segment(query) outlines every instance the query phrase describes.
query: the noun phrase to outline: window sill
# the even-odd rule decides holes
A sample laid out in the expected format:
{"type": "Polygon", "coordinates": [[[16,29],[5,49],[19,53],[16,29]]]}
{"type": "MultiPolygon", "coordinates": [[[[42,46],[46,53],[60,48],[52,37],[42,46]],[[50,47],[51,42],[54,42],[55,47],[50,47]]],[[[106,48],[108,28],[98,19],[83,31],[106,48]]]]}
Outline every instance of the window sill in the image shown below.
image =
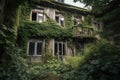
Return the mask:
{"type": "Polygon", "coordinates": [[[41,57],[43,55],[26,55],[29,57],[41,57]]]}

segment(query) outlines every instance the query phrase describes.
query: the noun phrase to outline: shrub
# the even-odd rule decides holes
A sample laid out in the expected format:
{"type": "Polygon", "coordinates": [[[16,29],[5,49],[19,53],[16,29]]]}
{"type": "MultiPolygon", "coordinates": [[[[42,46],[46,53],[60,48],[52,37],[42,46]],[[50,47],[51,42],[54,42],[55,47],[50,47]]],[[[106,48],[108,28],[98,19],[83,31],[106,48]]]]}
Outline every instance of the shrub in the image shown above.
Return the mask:
{"type": "Polygon", "coordinates": [[[64,64],[68,65],[66,66],[71,66],[72,68],[76,68],[81,65],[84,61],[84,56],[73,56],[75,57],[71,56],[66,56],[66,58],[64,64]]]}
{"type": "Polygon", "coordinates": [[[6,59],[4,64],[5,64],[3,68],[2,66],[2,69],[0,71],[0,76],[1,80],[29,80],[28,77],[28,73],[27,72],[28,66],[25,62],[25,61],[20,55],[20,53],[22,53],[21,49],[20,49],[14,45],[10,44],[11,45],[7,46],[6,50],[6,54],[5,59],[6,59]]]}
{"type": "Polygon", "coordinates": [[[81,65],[80,65],[78,69],[74,70],[76,69],[69,71],[71,72],[66,73],[67,76],[65,77],[62,78],[65,80],[118,80],[120,77],[120,52],[119,54],[120,50],[120,47],[109,43],[105,41],[92,45],[89,45],[89,46],[85,52],[85,62],[81,65]],[[69,78],[68,75],[69,75],[70,75],[69,78]]]}
{"type": "Polygon", "coordinates": [[[54,79],[52,80],[57,79],[59,78],[59,74],[60,74],[62,68],[61,67],[61,63],[59,63],[56,59],[52,59],[50,60],[49,60],[45,63],[41,65],[31,66],[29,71],[31,78],[31,80],[46,80],[47,79],[51,80],[54,79]]]}

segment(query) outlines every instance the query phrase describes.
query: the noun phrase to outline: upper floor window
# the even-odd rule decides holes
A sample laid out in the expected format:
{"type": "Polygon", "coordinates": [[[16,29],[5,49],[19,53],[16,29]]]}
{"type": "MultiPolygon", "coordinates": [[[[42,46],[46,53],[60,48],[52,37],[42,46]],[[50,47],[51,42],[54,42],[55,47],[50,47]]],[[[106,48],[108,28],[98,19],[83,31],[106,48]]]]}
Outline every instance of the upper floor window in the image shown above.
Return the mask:
{"type": "Polygon", "coordinates": [[[64,3],[64,0],[56,0],[56,1],[64,3]]]}
{"type": "Polygon", "coordinates": [[[44,19],[43,10],[37,10],[35,9],[31,11],[31,20],[34,21],[41,22],[39,23],[43,22],[44,19]]]}
{"type": "Polygon", "coordinates": [[[42,55],[43,51],[43,41],[41,40],[29,40],[28,45],[28,55],[35,56],[42,55]]]}
{"type": "Polygon", "coordinates": [[[62,26],[64,26],[65,22],[64,20],[64,16],[62,14],[58,13],[57,14],[56,12],[55,17],[56,22],[62,26]]]}
{"type": "Polygon", "coordinates": [[[74,16],[74,21],[73,19],[74,25],[76,25],[83,23],[82,22],[80,18],[74,16]]]}
{"type": "Polygon", "coordinates": [[[96,30],[101,30],[101,26],[100,22],[98,23],[99,22],[95,22],[94,25],[96,30]]]}

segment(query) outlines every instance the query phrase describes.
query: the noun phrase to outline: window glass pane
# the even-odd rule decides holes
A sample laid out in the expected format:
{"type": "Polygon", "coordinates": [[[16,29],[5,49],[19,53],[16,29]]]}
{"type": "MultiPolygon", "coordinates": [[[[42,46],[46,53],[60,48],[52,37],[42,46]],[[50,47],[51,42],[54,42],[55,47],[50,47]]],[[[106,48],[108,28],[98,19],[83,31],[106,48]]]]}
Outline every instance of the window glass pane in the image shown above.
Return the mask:
{"type": "Polygon", "coordinates": [[[65,44],[63,44],[63,55],[65,55],[65,44]]]}
{"type": "Polygon", "coordinates": [[[54,48],[54,54],[57,55],[58,49],[57,43],[55,43],[54,48]]]}
{"type": "Polygon", "coordinates": [[[61,2],[64,2],[64,0],[61,0],[61,2]]]}
{"type": "Polygon", "coordinates": [[[29,55],[34,55],[35,47],[35,43],[33,42],[29,42],[29,55]]]}
{"type": "Polygon", "coordinates": [[[32,12],[32,21],[36,21],[37,19],[37,13],[36,12],[32,12]]]}
{"type": "Polygon", "coordinates": [[[59,22],[59,16],[55,16],[55,19],[58,24],[59,22]]]}
{"type": "Polygon", "coordinates": [[[60,22],[61,26],[64,26],[64,18],[60,18],[60,22]]]}
{"type": "Polygon", "coordinates": [[[42,43],[37,43],[37,53],[35,54],[40,55],[42,54],[42,43]]]}
{"type": "Polygon", "coordinates": [[[75,18],[74,21],[74,25],[77,25],[77,22],[75,18]]]}
{"type": "Polygon", "coordinates": [[[59,2],[64,2],[64,0],[56,0],[59,2]]]}
{"type": "Polygon", "coordinates": [[[63,44],[59,43],[59,55],[62,55],[62,45],[63,44]]]}
{"type": "Polygon", "coordinates": [[[43,22],[43,14],[42,13],[38,13],[37,18],[38,16],[38,20],[36,21],[40,22],[43,22]]]}

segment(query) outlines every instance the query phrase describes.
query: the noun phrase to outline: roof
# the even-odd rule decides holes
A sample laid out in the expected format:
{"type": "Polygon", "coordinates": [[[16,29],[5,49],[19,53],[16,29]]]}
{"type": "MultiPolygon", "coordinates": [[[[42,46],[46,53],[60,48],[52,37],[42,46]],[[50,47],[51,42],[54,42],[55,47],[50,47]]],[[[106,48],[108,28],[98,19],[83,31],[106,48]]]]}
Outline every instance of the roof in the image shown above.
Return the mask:
{"type": "Polygon", "coordinates": [[[46,0],[42,0],[38,3],[39,2],[34,2],[35,4],[40,5],[44,7],[48,7],[60,10],[65,11],[67,11],[73,13],[80,14],[85,16],[92,13],[90,12],[92,11],[90,11],[86,9],[74,6],[68,4],[62,3],[55,1],[46,0]]]}

